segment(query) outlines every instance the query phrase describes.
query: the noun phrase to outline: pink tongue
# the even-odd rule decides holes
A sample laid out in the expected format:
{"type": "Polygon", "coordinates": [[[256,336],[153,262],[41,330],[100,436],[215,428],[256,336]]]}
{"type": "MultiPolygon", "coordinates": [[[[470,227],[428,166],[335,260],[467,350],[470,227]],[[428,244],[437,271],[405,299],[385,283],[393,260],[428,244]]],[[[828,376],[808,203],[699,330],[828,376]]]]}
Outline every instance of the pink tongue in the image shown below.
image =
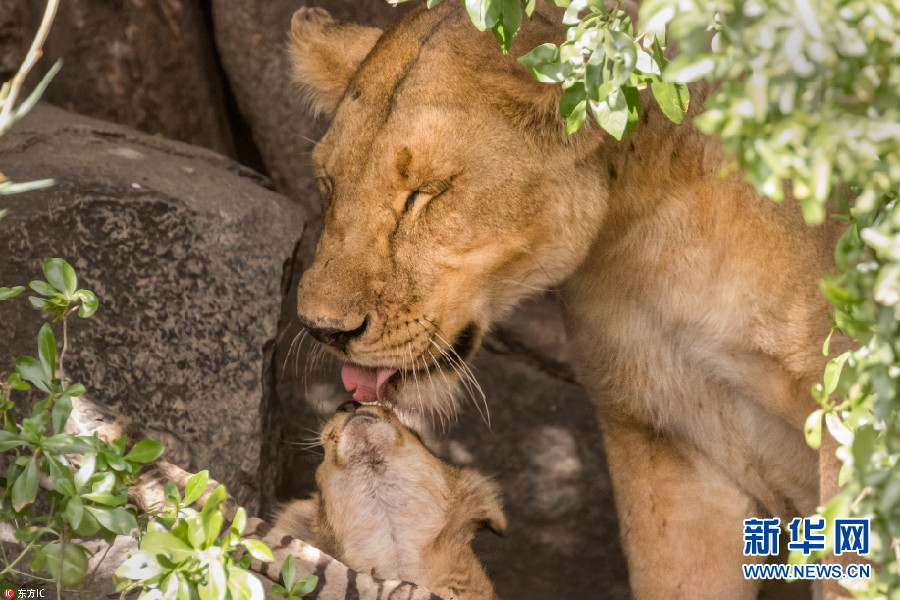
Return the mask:
{"type": "Polygon", "coordinates": [[[366,367],[351,363],[344,363],[341,374],[344,386],[347,391],[352,393],[355,400],[365,403],[372,403],[383,399],[384,387],[391,376],[398,371],[394,368],[384,368],[366,367]]]}

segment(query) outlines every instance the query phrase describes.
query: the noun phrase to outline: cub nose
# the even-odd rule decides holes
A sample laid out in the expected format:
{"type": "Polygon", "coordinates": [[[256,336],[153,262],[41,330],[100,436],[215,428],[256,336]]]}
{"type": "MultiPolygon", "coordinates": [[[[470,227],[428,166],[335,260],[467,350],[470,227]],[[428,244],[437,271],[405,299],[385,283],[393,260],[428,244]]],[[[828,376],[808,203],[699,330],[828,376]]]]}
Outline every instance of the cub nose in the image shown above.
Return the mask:
{"type": "Polygon", "coordinates": [[[348,343],[353,339],[360,336],[366,329],[368,322],[368,317],[364,318],[360,326],[352,329],[347,329],[340,327],[328,326],[324,326],[319,322],[312,322],[300,316],[301,323],[314,339],[322,343],[345,352],[348,343]]]}
{"type": "Polygon", "coordinates": [[[354,413],[362,404],[354,400],[350,400],[343,403],[336,409],[336,413],[344,413],[342,412],[350,413],[354,413]]]}

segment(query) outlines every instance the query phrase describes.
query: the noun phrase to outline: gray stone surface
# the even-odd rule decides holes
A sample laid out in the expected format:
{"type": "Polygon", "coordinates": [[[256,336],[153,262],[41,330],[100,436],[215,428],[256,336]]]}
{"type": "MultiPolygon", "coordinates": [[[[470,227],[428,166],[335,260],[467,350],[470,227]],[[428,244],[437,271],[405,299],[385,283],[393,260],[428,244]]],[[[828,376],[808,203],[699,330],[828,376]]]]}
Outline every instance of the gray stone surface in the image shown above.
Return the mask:
{"type": "MultiPolygon", "coordinates": [[[[48,189],[0,198],[0,207],[11,209],[0,223],[0,282],[4,285],[24,284],[40,275],[43,258],[54,256],[67,259],[80,275],[81,285],[97,292],[101,307],[89,324],[73,318],[66,367],[74,379],[86,383],[94,400],[140,423],[148,435],[166,444],[167,458],[189,470],[207,468],[243,503],[256,507],[260,456],[260,404],[266,371],[264,346],[276,336],[283,267],[301,238],[305,220],[304,210],[271,190],[267,179],[215,153],[41,106],[0,140],[0,163],[5,174],[18,182],[53,176],[57,184],[48,189]]],[[[23,297],[0,303],[0,325],[4,342],[0,349],[0,370],[8,369],[17,354],[35,353],[35,336],[41,318],[23,297]]]]}
{"type": "Polygon", "coordinates": [[[211,0],[216,44],[226,74],[242,115],[249,125],[253,139],[261,154],[267,170],[279,189],[315,212],[319,211],[318,193],[310,166],[310,150],[325,130],[325,121],[313,119],[299,101],[299,93],[292,81],[286,49],[292,13],[302,6],[323,6],[337,18],[380,27],[388,25],[417,3],[411,2],[394,7],[382,0],[211,0]]]}
{"type": "MultiPolygon", "coordinates": [[[[114,2],[91,0],[66,0],[60,3],[55,21],[44,46],[44,55],[26,81],[29,90],[58,58],[64,60],[63,68],[45,93],[44,100],[73,112],[132,126],[143,131],[200,145],[228,155],[235,153],[231,126],[228,121],[223,84],[212,39],[201,2],[194,0],[161,0],[114,2]]],[[[18,67],[40,23],[47,0],[0,0],[0,81],[5,81],[18,67]]]]}

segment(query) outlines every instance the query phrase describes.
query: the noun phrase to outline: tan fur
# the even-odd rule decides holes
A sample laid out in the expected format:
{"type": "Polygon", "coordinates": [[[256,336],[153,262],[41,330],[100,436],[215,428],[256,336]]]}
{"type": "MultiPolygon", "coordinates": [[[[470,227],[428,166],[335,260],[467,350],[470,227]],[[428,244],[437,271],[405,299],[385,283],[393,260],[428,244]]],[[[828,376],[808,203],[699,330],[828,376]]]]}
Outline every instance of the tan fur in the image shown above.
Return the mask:
{"type": "Polygon", "coordinates": [[[354,413],[338,413],[325,425],[321,437],[326,456],[315,474],[319,493],[307,500],[294,501],[283,510],[276,522],[276,527],[312,543],[354,569],[380,578],[412,581],[429,589],[446,600],[489,600],[495,597],[491,583],[471,548],[474,533],[484,525],[501,534],[506,528],[498,486],[472,469],[462,469],[446,464],[428,451],[417,436],[402,424],[393,412],[377,406],[363,406],[354,413]]]}
{"type": "MultiPolygon", "coordinates": [[[[819,502],[818,457],[803,441],[802,422],[815,405],[808,390],[820,378],[826,359],[820,351],[831,324],[818,281],[833,266],[832,253],[840,226],[807,227],[793,199],[779,204],[758,195],[737,173],[720,177],[725,162],[719,144],[691,126],[708,90],[694,86],[687,123],[676,127],[662,115],[649,92],[643,93],[644,118],[631,138],[617,143],[594,124],[566,139],[557,110],[559,87],[537,83],[512,59],[541,42],[561,40],[560,15],[543,3],[505,58],[489,32],[476,32],[457,3],[445,2],[432,9],[413,12],[375,42],[363,37],[342,57],[367,56],[347,68],[355,70],[314,157],[327,201],[326,223],[316,259],[301,281],[298,312],[305,324],[359,331],[339,355],[359,364],[400,368],[387,401],[407,417],[452,411],[460,363],[439,353],[461,345],[469,358],[485,330],[532,290],[562,285],[578,375],[596,403],[606,443],[635,599],[754,598],[757,586],[741,574],[741,519],[772,514],[786,519],[811,513],[819,502]],[[413,211],[404,211],[404,198],[420,189],[413,211]],[[462,332],[473,333],[474,344],[459,344],[462,332]]],[[[295,21],[294,37],[317,38],[316,46],[338,54],[327,29],[295,21]]],[[[300,78],[320,59],[297,46],[293,59],[300,78]]],[[[822,473],[833,473],[834,455],[824,452],[822,473]]],[[[847,344],[839,339],[831,349],[840,352],[847,344]]]]}

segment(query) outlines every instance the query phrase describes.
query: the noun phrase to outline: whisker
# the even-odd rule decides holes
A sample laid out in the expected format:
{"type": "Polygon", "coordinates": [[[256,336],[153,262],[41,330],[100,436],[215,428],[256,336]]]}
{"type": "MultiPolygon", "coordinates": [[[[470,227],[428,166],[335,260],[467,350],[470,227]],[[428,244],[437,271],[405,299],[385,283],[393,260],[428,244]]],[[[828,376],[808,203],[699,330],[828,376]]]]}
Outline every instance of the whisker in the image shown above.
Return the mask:
{"type": "MultiPolygon", "coordinates": [[[[485,408],[487,424],[490,429],[490,413],[485,394],[480,384],[474,374],[466,363],[455,350],[450,342],[441,335],[439,326],[427,317],[422,318],[435,327],[435,331],[433,333],[447,346],[447,350],[455,357],[455,361],[460,368],[467,374],[464,380],[469,380],[475,387],[481,396],[483,404],[485,408]]],[[[455,362],[442,348],[435,343],[434,345],[445,354],[450,362],[455,362]]]]}
{"type": "Polygon", "coordinates": [[[504,279],[503,282],[510,283],[520,286],[524,288],[536,291],[543,292],[556,292],[559,290],[556,288],[546,288],[529,285],[522,282],[517,281],[508,279],[504,279]]]}

